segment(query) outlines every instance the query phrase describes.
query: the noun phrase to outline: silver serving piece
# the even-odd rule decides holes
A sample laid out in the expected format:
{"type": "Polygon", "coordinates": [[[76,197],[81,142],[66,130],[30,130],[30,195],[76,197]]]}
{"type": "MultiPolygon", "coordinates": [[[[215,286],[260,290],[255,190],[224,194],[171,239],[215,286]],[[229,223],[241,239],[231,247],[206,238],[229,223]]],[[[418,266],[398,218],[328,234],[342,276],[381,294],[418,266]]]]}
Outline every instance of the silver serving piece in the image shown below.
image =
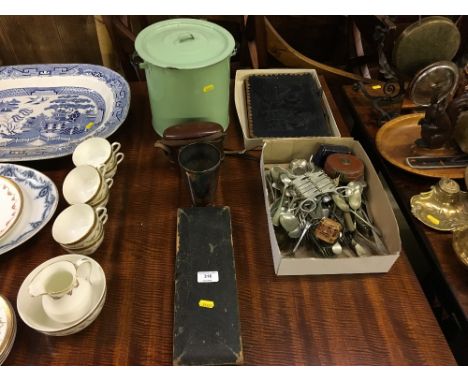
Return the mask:
{"type": "Polygon", "coordinates": [[[288,167],[275,166],[265,170],[265,176],[270,204],[270,213],[273,225],[282,244],[292,240],[291,246],[284,251],[293,256],[304,246],[312,250],[313,256],[330,257],[369,256],[374,253],[383,253],[387,252],[380,238],[382,234],[374,225],[369,217],[364,191],[367,185],[364,181],[349,182],[346,186],[338,186],[339,179],[332,179],[322,170],[311,165],[310,160],[296,159],[289,163],[288,167]],[[340,227],[338,233],[335,229],[333,236],[324,236],[333,225],[340,227]]]}

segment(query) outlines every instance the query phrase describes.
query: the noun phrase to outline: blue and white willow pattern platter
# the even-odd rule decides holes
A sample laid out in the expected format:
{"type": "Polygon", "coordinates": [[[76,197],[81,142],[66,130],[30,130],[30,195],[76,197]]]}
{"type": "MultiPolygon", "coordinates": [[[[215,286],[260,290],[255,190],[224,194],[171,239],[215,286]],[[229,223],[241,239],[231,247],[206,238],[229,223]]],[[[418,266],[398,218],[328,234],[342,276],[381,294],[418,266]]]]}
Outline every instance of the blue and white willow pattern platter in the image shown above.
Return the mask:
{"type": "Polygon", "coordinates": [[[105,67],[87,64],[51,64],[40,65],[0,66],[0,162],[24,161],[46,159],[69,155],[80,142],[91,136],[108,137],[123,123],[128,113],[130,101],[130,91],[128,83],[121,75],[105,67]]]}
{"type": "Polygon", "coordinates": [[[28,240],[42,229],[51,218],[57,207],[59,197],[57,189],[54,183],[45,175],[33,169],[27,167],[11,164],[0,164],[0,175],[12,179],[21,189],[23,196],[23,208],[20,216],[14,227],[3,237],[0,240],[0,255],[7,252],[28,240]]]}

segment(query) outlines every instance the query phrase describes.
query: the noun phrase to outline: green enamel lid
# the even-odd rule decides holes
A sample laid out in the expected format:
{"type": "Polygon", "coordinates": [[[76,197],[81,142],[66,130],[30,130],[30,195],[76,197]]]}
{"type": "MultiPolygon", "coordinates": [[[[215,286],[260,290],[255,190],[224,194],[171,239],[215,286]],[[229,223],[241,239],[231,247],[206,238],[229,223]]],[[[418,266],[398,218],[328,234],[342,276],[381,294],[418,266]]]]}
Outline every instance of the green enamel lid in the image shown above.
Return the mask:
{"type": "Polygon", "coordinates": [[[153,24],[142,30],[138,35],[135,42],[135,48],[139,56],[147,63],[164,68],[195,69],[213,65],[225,59],[232,54],[235,45],[233,37],[227,30],[214,23],[193,19],[172,19],[153,24]]]}

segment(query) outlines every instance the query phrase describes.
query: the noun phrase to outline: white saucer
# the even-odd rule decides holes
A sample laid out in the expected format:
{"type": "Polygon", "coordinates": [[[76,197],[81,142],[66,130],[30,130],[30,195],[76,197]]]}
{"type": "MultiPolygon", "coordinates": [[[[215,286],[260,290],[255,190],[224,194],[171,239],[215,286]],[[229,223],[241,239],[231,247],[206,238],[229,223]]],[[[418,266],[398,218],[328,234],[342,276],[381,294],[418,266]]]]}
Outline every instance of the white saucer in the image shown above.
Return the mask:
{"type": "Polygon", "coordinates": [[[17,305],[18,313],[21,318],[27,325],[36,330],[45,334],[55,336],[63,336],[73,334],[82,330],[88,326],[96,319],[103,307],[106,296],[106,280],[104,272],[101,266],[93,259],[84,255],[70,254],[55,257],[41,264],[32,271],[24,280],[19,290],[17,298],[17,305]],[[70,323],[60,323],[53,320],[47,316],[43,309],[41,297],[32,297],[27,290],[31,281],[36,274],[51,263],[62,260],[76,261],[83,258],[85,258],[92,262],[92,267],[90,279],[93,289],[91,307],[88,313],[78,320],[70,323]]]}

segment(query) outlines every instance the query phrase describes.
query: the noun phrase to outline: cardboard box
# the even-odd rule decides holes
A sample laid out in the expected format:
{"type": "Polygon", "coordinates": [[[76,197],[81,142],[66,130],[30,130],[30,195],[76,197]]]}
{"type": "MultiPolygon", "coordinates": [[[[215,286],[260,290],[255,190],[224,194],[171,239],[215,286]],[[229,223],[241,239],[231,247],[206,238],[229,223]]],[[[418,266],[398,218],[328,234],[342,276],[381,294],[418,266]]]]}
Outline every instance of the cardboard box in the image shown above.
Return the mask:
{"type": "MultiPolygon", "coordinates": [[[[254,138],[250,136],[248,122],[246,100],[244,79],[247,77],[256,74],[273,74],[296,73],[311,73],[315,80],[319,89],[322,89],[316,70],[312,69],[248,69],[244,70],[237,70],[236,73],[234,88],[234,101],[243,135],[245,149],[249,150],[257,148],[260,150],[266,138],[254,138]]],[[[335,121],[324,92],[322,92],[322,104],[327,121],[333,134],[333,136],[340,137],[341,135],[335,121]]],[[[276,138],[280,140],[284,138],[276,138]]]]}
{"type": "Polygon", "coordinates": [[[398,225],[388,197],[372,164],[359,142],[351,138],[321,137],[314,138],[288,138],[267,140],[263,148],[260,164],[265,204],[275,273],[279,275],[332,274],[367,273],[377,273],[388,272],[398,257],[401,250],[401,243],[398,225]],[[368,257],[336,258],[324,258],[310,257],[306,250],[298,251],[295,257],[288,256],[281,253],[275,234],[269,210],[270,206],[264,171],[265,166],[287,164],[293,159],[300,158],[308,158],[317,151],[319,145],[324,143],[344,145],[351,148],[355,155],[364,161],[365,166],[366,196],[368,200],[368,207],[375,224],[382,233],[384,243],[389,254],[380,254],[376,253],[368,257]]]}

